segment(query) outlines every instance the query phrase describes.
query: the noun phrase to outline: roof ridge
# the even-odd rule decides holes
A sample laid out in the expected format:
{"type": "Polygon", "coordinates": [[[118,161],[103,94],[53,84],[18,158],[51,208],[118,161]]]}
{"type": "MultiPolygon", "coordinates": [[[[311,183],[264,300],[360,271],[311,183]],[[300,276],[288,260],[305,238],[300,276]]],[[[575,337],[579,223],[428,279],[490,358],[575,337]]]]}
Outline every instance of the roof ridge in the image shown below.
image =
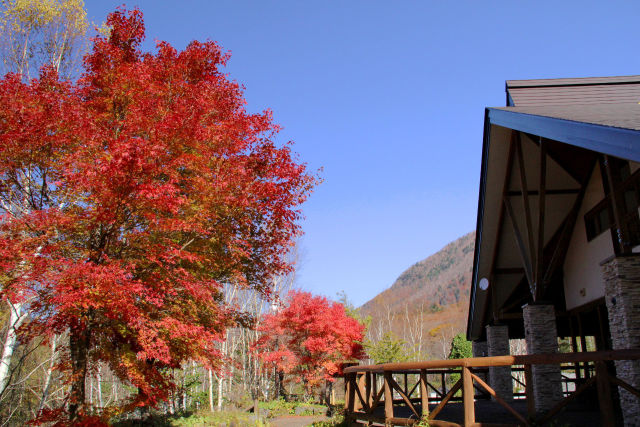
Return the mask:
{"type": "Polygon", "coordinates": [[[614,85],[640,83],[640,75],[629,75],[627,76],[590,77],[567,78],[545,79],[506,80],[505,84],[507,89],[524,88],[549,87],[578,86],[614,85]]]}

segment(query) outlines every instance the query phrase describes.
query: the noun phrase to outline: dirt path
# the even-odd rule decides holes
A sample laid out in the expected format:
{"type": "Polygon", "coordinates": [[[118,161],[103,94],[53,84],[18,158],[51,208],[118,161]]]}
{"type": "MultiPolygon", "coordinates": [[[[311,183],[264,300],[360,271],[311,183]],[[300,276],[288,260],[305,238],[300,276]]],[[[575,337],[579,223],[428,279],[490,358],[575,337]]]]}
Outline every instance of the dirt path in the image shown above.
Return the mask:
{"type": "Polygon", "coordinates": [[[314,416],[289,416],[277,417],[270,421],[270,426],[275,427],[305,427],[311,424],[316,421],[320,421],[326,419],[326,417],[319,415],[314,416]]]}

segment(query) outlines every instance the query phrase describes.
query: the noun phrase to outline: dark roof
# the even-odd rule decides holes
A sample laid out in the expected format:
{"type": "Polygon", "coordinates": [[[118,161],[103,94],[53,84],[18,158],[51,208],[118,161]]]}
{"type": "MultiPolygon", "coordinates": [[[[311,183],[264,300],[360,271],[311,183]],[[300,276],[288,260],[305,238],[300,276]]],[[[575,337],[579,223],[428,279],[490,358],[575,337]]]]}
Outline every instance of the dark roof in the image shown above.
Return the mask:
{"type": "Polygon", "coordinates": [[[517,107],[554,106],[570,106],[610,104],[638,104],[640,100],[640,76],[623,76],[615,77],[527,80],[514,80],[506,82],[506,89],[511,101],[508,105],[517,107]]]}
{"type": "Polygon", "coordinates": [[[640,89],[640,75],[629,76],[520,80],[510,80],[506,82],[508,107],[488,108],[491,123],[534,134],[611,155],[640,162],[640,89]]]}
{"type": "Polygon", "coordinates": [[[532,105],[496,108],[496,109],[518,113],[526,114],[593,124],[633,130],[640,130],[640,84],[638,84],[638,96],[630,102],[618,103],[591,103],[564,105],[555,104],[540,106],[532,105]]]}

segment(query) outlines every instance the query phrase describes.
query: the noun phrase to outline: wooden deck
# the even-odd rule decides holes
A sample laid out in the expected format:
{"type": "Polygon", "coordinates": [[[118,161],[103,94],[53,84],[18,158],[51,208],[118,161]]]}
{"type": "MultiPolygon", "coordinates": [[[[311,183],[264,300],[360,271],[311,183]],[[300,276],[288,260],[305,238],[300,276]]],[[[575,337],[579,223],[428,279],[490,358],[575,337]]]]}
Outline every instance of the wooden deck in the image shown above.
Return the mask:
{"type": "Polygon", "coordinates": [[[345,369],[345,411],[347,420],[354,425],[415,425],[422,419],[427,420],[430,426],[514,426],[545,425],[551,422],[564,425],[613,427],[618,419],[612,395],[615,387],[622,387],[640,399],[640,391],[611,374],[606,362],[618,360],[640,360],[640,350],[619,350],[615,351],[491,357],[375,365],[352,366],[345,369]],[[591,364],[592,376],[565,393],[565,398],[545,413],[535,413],[531,376],[531,365],[568,364],[572,363],[591,364]],[[503,400],[483,379],[483,374],[489,366],[509,366],[522,365],[524,373],[524,382],[518,381],[524,388],[525,399],[503,400]],[[445,375],[455,374],[461,377],[449,387],[446,387],[445,375]],[[434,376],[443,378],[440,385],[434,385],[434,376]]]}

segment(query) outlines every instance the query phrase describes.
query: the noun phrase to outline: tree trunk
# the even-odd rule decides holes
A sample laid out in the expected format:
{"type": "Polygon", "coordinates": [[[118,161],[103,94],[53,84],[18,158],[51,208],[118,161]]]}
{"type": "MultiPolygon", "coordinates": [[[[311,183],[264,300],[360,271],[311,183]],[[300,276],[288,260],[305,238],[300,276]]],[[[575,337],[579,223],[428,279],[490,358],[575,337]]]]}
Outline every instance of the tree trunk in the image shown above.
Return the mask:
{"type": "Polygon", "coordinates": [[[0,361],[0,396],[4,393],[9,383],[10,375],[10,366],[13,353],[18,344],[17,339],[17,331],[27,318],[27,312],[22,312],[23,304],[21,303],[16,303],[14,304],[8,301],[10,312],[10,316],[9,325],[5,339],[3,350],[2,358],[0,361]]]}
{"type": "Polygon", "coordinates": [[[44,408],[45,404],[48,397],[51,381],[51,379],[55,365],[56,356],[57,352],[57,342],[58,336],[54,335],[51,342],[51,356],[48,367],[43,388],[41,398],[38,407],[38,413],[44,408]]]}
{"type": "Polygon", "coordinates": [[[213,389],[213,374],[211,369],[208,370],[209,388],[209,399],[210,411],[214,413],[215,406],[214,408],[213,389]]]}
{"type": "Polygon", "coordinates": [[[101,376],[101,365],[98,365],[96,374],[97,390],[97,395],[99,408],[103,408],[104,404],[103,405],[103,400],[101,384],[102,377],[101,376]]]}
{"type": "Polygon", "coordinates": [[[72,378],[70,399],[69,408],[69,416],[71,423],[76,421],[85,404],[86,396],[85,384],[86,380],[88,364],[88,353],[90,341],[90,330],[86,327],[82,330],[77,330],[77,327],[71,329],[69,339],[69,344],[72,368],[72,378]]]}
{"type": "Polygon", "coordinates": [[[222,403],[223,387],[223,383],[224,379],[222,374],[219,374],[218,381],[218,390],[217,403],[217,407],[218,411],[222,411],[222,403]]]}

